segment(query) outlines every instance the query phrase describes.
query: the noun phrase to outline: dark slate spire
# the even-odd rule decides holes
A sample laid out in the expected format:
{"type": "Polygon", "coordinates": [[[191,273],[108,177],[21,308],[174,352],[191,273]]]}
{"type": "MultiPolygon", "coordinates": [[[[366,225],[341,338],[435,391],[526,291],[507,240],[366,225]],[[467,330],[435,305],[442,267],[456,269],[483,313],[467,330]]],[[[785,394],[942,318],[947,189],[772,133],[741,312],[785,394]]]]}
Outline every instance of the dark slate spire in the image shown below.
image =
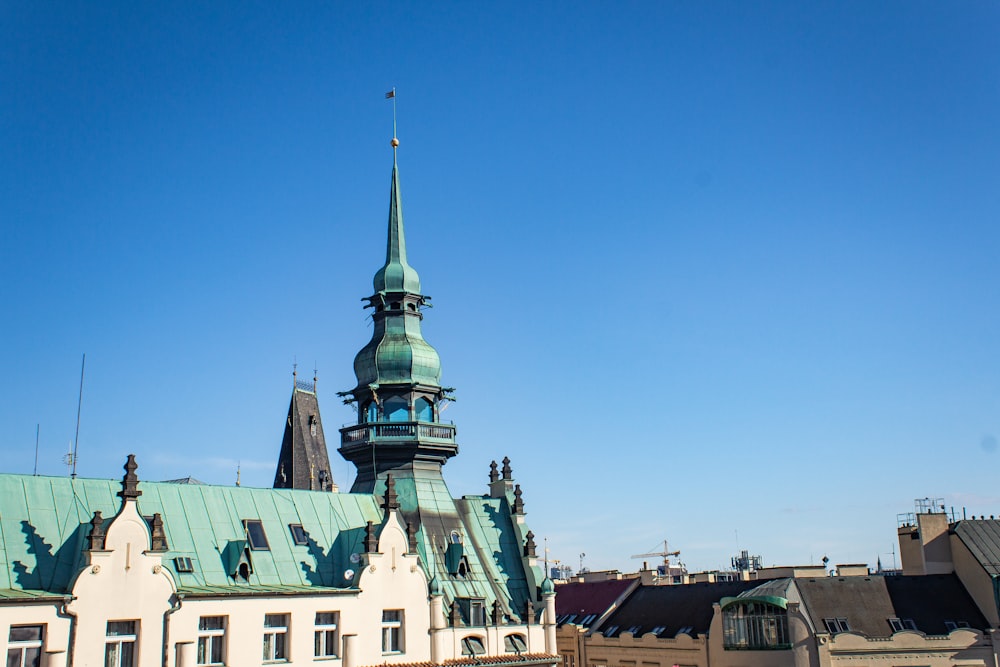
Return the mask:
{"type": "Polygon", "coordinates": [[[143,493],[137,489],[138,479],[135,473],[137,467],[134,454],[129,454],[124,468],[126,472],[122,481],[122,488],[117,495],[125,501],[137,499],[143,493]]]}
{"type": "Polygon", "coordinates": [[[293,373],[293,392],[288,411],[273,487],[327,491],[337,491],[333,480],[316,393],[316,377],[311,383],[297,380],[297,373],[293,373]]]}

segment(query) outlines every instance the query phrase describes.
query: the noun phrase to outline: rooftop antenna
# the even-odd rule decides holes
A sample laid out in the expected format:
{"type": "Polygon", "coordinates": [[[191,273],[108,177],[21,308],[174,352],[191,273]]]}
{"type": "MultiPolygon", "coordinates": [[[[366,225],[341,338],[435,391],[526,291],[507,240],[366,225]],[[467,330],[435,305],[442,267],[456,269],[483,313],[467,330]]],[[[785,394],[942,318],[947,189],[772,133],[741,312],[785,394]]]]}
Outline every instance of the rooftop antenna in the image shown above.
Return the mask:
{"type": "Polygon", "coordinates": [[[236,474],[236,478],[235,485],[237,487],[241,486],[240,471],[240,462],[238,462],[236,474]]]}
{"type": "Polygon", "coordinates": [[[39,441],[40,424],[36,424],[36,437],[35,456],[33,476],[37,476],[38,463],[39,441]]]}
{"type": "Polygon", "coordinates": [[[78,401],[78,410],[75,436],[72,454],[72,465],[71,478],[74,479],[77,477],[76,469],[77,465],[78,443],[82,404],[82,398],[86,355],[84,352],[82,360],[80,385],[78,401]]]}

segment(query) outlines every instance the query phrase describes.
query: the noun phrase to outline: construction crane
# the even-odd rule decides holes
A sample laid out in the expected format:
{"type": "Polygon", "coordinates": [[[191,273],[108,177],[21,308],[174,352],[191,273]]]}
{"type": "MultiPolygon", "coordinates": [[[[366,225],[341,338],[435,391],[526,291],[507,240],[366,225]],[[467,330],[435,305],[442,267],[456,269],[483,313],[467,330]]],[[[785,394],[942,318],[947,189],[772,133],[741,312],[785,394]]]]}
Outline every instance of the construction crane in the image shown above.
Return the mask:
{"type": "Polygon", "coordinates": [[[679,556],[681,552],[679,550],[671,551],[669,549],[667,540],[663,540],[663,547],[662,551],[633,555],[630,557],[634,559],[639,558],[644,558],[656,556],[663,558],[663,563],[665,566],[669,566],[669,558],[679,556]]]}

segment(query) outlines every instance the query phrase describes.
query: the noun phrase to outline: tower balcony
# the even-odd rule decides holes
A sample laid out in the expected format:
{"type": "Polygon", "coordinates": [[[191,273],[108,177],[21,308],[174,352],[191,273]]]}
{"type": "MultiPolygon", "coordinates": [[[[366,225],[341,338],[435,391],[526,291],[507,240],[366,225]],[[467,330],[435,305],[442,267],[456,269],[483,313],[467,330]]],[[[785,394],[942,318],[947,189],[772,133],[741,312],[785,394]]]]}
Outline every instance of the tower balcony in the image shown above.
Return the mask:
{"type": "Polygon", "coordinates": [[[347,447],[364,443],[390,443],[417,440],[438,443],[455,444],[456,429],[454,425],[437,423],[421,422],[373,422],[344,427],[340,429],[342,447],[347,447]]]}

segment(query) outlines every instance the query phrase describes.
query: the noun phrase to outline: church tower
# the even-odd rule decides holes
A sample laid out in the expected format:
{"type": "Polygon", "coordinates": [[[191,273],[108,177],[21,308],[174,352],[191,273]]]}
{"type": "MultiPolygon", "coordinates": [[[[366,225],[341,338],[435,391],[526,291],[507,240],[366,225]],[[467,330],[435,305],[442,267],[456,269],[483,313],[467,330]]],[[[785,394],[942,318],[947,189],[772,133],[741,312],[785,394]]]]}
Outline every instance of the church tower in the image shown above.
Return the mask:
{"type": "MultiPolygon", "coordinates": [[[[410,487],[409,480],[424,482],[411,485],[417,493],[444,484],[440,470],[448,459],[458,453],[454,425],[440,423],[440,408],[449,390],[440,385],[441,368],[438,353],[423,337],[421,331],[422,309],[429,305],[430,297],[422,294],[419,276],[407,259],[396,153],[399,141],[392,139],[393,156],[386,256],[385,263],[374,276],[372,296],[366,298],[365,308],[373,308],[373,337],[355,357],[354,366],[357,383],[355,388],[342,394],[357,405],[358,423],[341,429],[341,454],[356,466],[358,474],[350,491],[362,493],[382,492],[386,475],[391,472],[399,489],[410,487]]],[[[416,496],[403,492],[400,498],[404,512],[415,508],[416,496]]]]}
{"type": "Polygon", "coordinates": [[[297,379],[297,373],[293,373],[293,391],[286,421],[273,487],[337,492],[338,488],[333,480],[316,392],[316,376],[311,383],[297,379]]]}

